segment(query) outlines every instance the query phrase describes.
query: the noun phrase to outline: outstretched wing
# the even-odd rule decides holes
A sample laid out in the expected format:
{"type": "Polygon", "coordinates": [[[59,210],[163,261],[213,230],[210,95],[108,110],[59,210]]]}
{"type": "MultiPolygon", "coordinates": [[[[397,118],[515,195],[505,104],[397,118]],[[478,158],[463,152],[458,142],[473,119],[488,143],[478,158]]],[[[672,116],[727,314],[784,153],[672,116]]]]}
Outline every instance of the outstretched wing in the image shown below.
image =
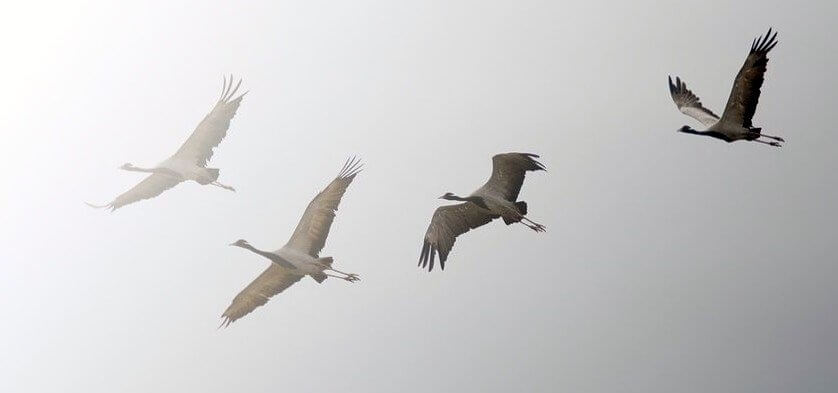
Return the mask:
{"type": "Polygon", "coordinates": [[[306,253],[316,258],[324,246],[332,223],[342,197],[354,178],[360,171],[362,166],[360,162],[353,157],[347,161],[338,175],[331,183],[310,202],[286,246],[306,253]]]}
{"type": "Polygon", "coordinates": [[[759,37],[753,41],[749,54],[746,59],[736,78],[728,101],[722,117],[723,121],[739,124],[746,128],[752,128],[752,118],[755,112],[758,102],[768,61],[767,54],[778,43],[776,39],[777,33],[771,34],[773,29],[769,29],[767,34],[763,37],[759,37]]]}
{"type": "Polygon", "coordinates": [[[96,208],[109,208],[113,211],[121,207],[141,200],[153,198],[157,196],[181,182],[178,178],[163,174],[156,173],[147,177],[142,181],[127,191],[116,197],[111,203],[104,205],[99,205],[87,204],[96,208]]]}
{"type": "Polygon", "coordinates": [[[493,156],[493,171],[490,178],[476,193],[484,192],[495,193],[501,195],[505,199],[513,202],[516,201],[524,180],[526,171],[531,171],[546,170],[545,166],[536,160],[540,156],[530,153],[506,153],[493,156]]]}
{"type": "Polygon", "coordinates": [[[679,110],[686,115],[691,117],[697,120],[707,127],[711,126],[718,122],[719,117],[710,110],[704,107],[701,103],[699,98],[691,91],[687,87],[677,76],[674,84],[670,75],[669,80],[669,87],[672,98],[679,110]]]}
{"type": "Polygon", "coordinates": [[[186,141],[173,156],[190,160],[201,166],[205,166],[213,154],[213,150],[225,137],[231,121],[235,114],[246,92],[231,100],[231,98],[237,91],[241,83],[241,79],[232,89],[233,79],[232,75],[228,83],[225,76],[221,95],[218,101],[210,113],[204,118],[186,141]]]}
{"type": "Polygon", "coordinates": [[[222,315],[223,320],[221,326],[229,326],[229,324],[248,314],[258,307],[264,305],[273,296],[283,291],[295,283],[302,279],[303,275],[294,274],[289,270],[273,263],[268,268],[238,294],[222,315]]]}
{"type": "Polygon", "coordinates": [[[419,265],[423,268],[428,267],[429,271],[433,270],[436,252],[440,256],[440,266],[444,271],[444,264],[455,242],[457,236],[484,225],[499,217],[484,209],[470,202],[460,204],[438,207],[425,234],[423,247],[419,259],[419,265]]]}

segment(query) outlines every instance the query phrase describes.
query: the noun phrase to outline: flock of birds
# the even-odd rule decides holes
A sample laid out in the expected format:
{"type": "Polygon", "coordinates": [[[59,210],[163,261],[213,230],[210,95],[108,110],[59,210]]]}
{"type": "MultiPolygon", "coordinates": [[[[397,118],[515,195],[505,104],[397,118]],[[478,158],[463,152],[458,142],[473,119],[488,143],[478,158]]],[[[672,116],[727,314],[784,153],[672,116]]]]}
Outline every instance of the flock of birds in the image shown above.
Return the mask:
{"type": "MultiPolygon", "coordinates": [[[[340,202],[349,186],[362,169],[361,161],[352,157],[346,162],[337,176],[310,202],[291,237],[283,247],[274,251],[259,250],[242,238],[230,245],[249,250],[270,260],[269,267],[234,297],[229,307],[222,314],[222,326],[226,326],[263,305],[272,297],[309,275],[320,284],[330,276],[352,282],[360,280],[357,274],[339,271],[333,267],[333,257],[320,257],[340,202]]],[[[527,153],[505,153],[492,156],[492,174],[486,183],[468,196],[458,196],[449,192],[439,198],[461,203],[436,208],[426,232],[419,258],[419,266],[432,272],[438,255],[440,268],[444,269],[446,261],[458,236],[501,217],[506,225],[520,223],[537,232],[545,231],[546,227],[528,218],[527,202],[517,200],[527,172],[547,170],[537,159],[538,155],[527,153]]],[[[128,163],[119,168],[130,171],[151,173],[146,178],[105,205],[88,205],[113,210],[138,201],[155,197],[182,182],[191,180],[203,185],[211,185],[234,191],[235,189],[218,181],[220,169],[207,167],[215,148],[226,135],[231,121],[247,92],[236,96],[242,80],[233,86],[233,78],[225,79],[220,97],[212,110],[200,123],[188,139],[171,157],[151,168],[141,168],[128,163]]],[[[752,124],[768,60],[767,54],[777,44],[776,35],[770,28],[767,34],[754,40],[744,64],[737,75],[727,104],[721,117],[706,108],[680,78],[669,78],[669,89],[673,100],[681,112],[699,121],[707,128],[703,132],[684,125],[678,132],[707,136],[730,142],[744,140],[780,147],[784,138],[764,134],[752,124]]]]}

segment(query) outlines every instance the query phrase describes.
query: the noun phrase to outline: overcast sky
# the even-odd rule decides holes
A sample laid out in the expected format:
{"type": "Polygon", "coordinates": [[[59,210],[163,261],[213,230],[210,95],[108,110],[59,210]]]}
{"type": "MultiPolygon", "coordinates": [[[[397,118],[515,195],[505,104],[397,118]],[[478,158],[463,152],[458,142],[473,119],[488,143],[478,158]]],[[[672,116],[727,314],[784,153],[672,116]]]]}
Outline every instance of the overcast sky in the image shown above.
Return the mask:
{"type": "Polygon", "coordinates": [[[838,157],[835,2],[772,1],[632,2],[626,1],[306,1],[143,3],[130,6],[107,2],[6,3],[0,19],[4,95],[0,96],[0,311],[0,392],[498,392],[521,391],[612,392],[835,392],[838,387],[838,250],[838,157]],[[336,175],[347,156],[357,154],[367,165],[346,193],[322,256],[334,256],[337,269],[361,274],[361,283],[305,279],[227,329],[217,330],[220,314],[241,289],[267,267],[268,260],[228,244],[240,238],[269,251],[283,246],[311,198],[336,175]],[[521,194],[534,220],[549,226],[545,234],[496,222],[459,238],[444,272],[416,268],[425,228],[444,191],[467,195],[489,177],[492,154],[511,151],[539,153],[550,171],[529,174],[521,194]],[[111,213],[86,207],[83,201],[105,203],[143,178],[116,168],[125,162],[149,167],[171,155],[212,107],[225,74],[240,76],[248,93],[211,163],[236,193],[190,183],[111,213]],[[747,142],[730,143],[674,132],[683,125],[701,126],[677,111],[666,88],[666,75],[680,75],[711,110],[721,113],[733,79],[754,39],[771,25],[779,31],[754,124],[789,141],[782,149],[747,142]]]}

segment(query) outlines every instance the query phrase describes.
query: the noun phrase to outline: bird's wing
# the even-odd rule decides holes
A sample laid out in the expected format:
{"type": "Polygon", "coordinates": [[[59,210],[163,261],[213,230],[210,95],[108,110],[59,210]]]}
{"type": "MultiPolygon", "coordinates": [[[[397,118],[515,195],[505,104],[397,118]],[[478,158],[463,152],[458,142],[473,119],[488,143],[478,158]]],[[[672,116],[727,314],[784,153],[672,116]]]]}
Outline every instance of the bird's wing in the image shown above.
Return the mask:
{"type": "Polygon", "coordinates": [[[776,39],[777,33],[773,34],[770,28],[767,34],[754,40],[748,56],[736,77],[733,87],[721,120],[741,125],[746,128],[752,128],[752,119],[757,106],[760,94],[760,89],[763,83],[768,60],[767,53],[778,43],[776,39]]]}
{"type": "Polygon", "coordinates": [[[223,320],[221,326],[229,326],[229,324],[251,312],[258,307],[264,305],[273,296],[283,291],[295,283],[302,279],[303,275],[294,274],[289,270],[273,263],[268,268],[238,294],[222,315],[223,320]]]}
{"type": "Polygon", "coordinates": [[[487,192],[501,195],[507,200],[514,202],[517,198],[521,188],[527,171],[532,171],[545,170],[545,166],[536,160],[539,156],[534,154],[526,153],[506,153],[493,156],[493,170],[490,178],[477,192],[487,192]]]}
{"type": "Polygon", "coordinates": [[[430,272],[434,266],[435,254],[439,253],[440,265],[442,269],[449,253],[453,247],[457,236],[488,223],[498,216],[470,202],[445,206],[437,208],[433,216],[424,238],[424,242],[419,259],[419,265],[423,268],[427,267],[430,272]]]}
{"type": "Polygon", "coordinates": [[[306,253],[316,258],[324,246],[332,223],[342,197],[354,178],[360,171],[362,166],[359,160],[352,158],[347,161],[338,175],[333,181],[310,202],[286,246],[306,253]]]}
{"type": "Polygon", "coordinates": [[[228,83],[225,76],[221,95],[218,101],[209,114],[207,114],[190,136],[173,156],[190,160],[201,166],[205,166],[213,154],[213,148],[217,146],[226,135],[231,120],[234,116],[246,92],[232,99],[241,84],[241,79],[236,85],[234,89],[232,85],[233,81],[232,75],[228,83]]]}
{"type": "Polygon", "coordinates": [[[679,110],[686,115],[691,117],[697,120],[707,127],[711,126],[718,122],[719,117],[710,110],[704,107],[701,103],[699,98],[691,91],[687,88],[686,84],[677,77],[674,84],[670,76],[669,79],[669,87],[672,98],[679,110]]]}
{"type": "Polygon", "coordinates": [[[138,201],[155,197],[178,184],[182,181],[175,177],[164,174],[155,173],[148,176],[142,181],[127,191],[118,196],[111,202],[105,205],[99,205],[87,204],[96,208],[109,208],[113,211],[121,207],[138,201]]]}

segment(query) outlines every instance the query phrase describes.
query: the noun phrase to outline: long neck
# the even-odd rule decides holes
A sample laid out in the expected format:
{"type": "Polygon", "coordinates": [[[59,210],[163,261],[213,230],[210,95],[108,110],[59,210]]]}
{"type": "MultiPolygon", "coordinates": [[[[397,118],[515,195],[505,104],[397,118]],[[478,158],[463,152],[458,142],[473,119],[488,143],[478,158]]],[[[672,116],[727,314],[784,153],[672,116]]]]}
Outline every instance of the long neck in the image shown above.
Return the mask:
{"type": "Polygon", "coordinates": [[[729,142],[729,138],[725,135],[717,131],[699,131],[691,128],[687,128],[680,131],[682,132],[690,134],[706,136],[710,137],[724,140],[729,142]]]}
{"type": "Polygon", "coordinates": [[[138,172],[153,173],[158,172],[153,168],[145,168],[137,167],[132,165],[132,166],[125,167],[123,168],[124,170],[138,172]]]}
{"type": "Polygon", "coordinates": [[[276,258],[276,255],[272,253],[258,249],[249,244],[246,244],[241,247],[247,249],[272,261],[276,258]]]}
{"type": "Polygon", "coordinates": [[[447,197],[444,199],[452,200],[456,201],[471,202],[483,208],[488,208],[483,198],[477,196],[473,196],[461,197],[456,195],[452,195],[447,197]]]}

